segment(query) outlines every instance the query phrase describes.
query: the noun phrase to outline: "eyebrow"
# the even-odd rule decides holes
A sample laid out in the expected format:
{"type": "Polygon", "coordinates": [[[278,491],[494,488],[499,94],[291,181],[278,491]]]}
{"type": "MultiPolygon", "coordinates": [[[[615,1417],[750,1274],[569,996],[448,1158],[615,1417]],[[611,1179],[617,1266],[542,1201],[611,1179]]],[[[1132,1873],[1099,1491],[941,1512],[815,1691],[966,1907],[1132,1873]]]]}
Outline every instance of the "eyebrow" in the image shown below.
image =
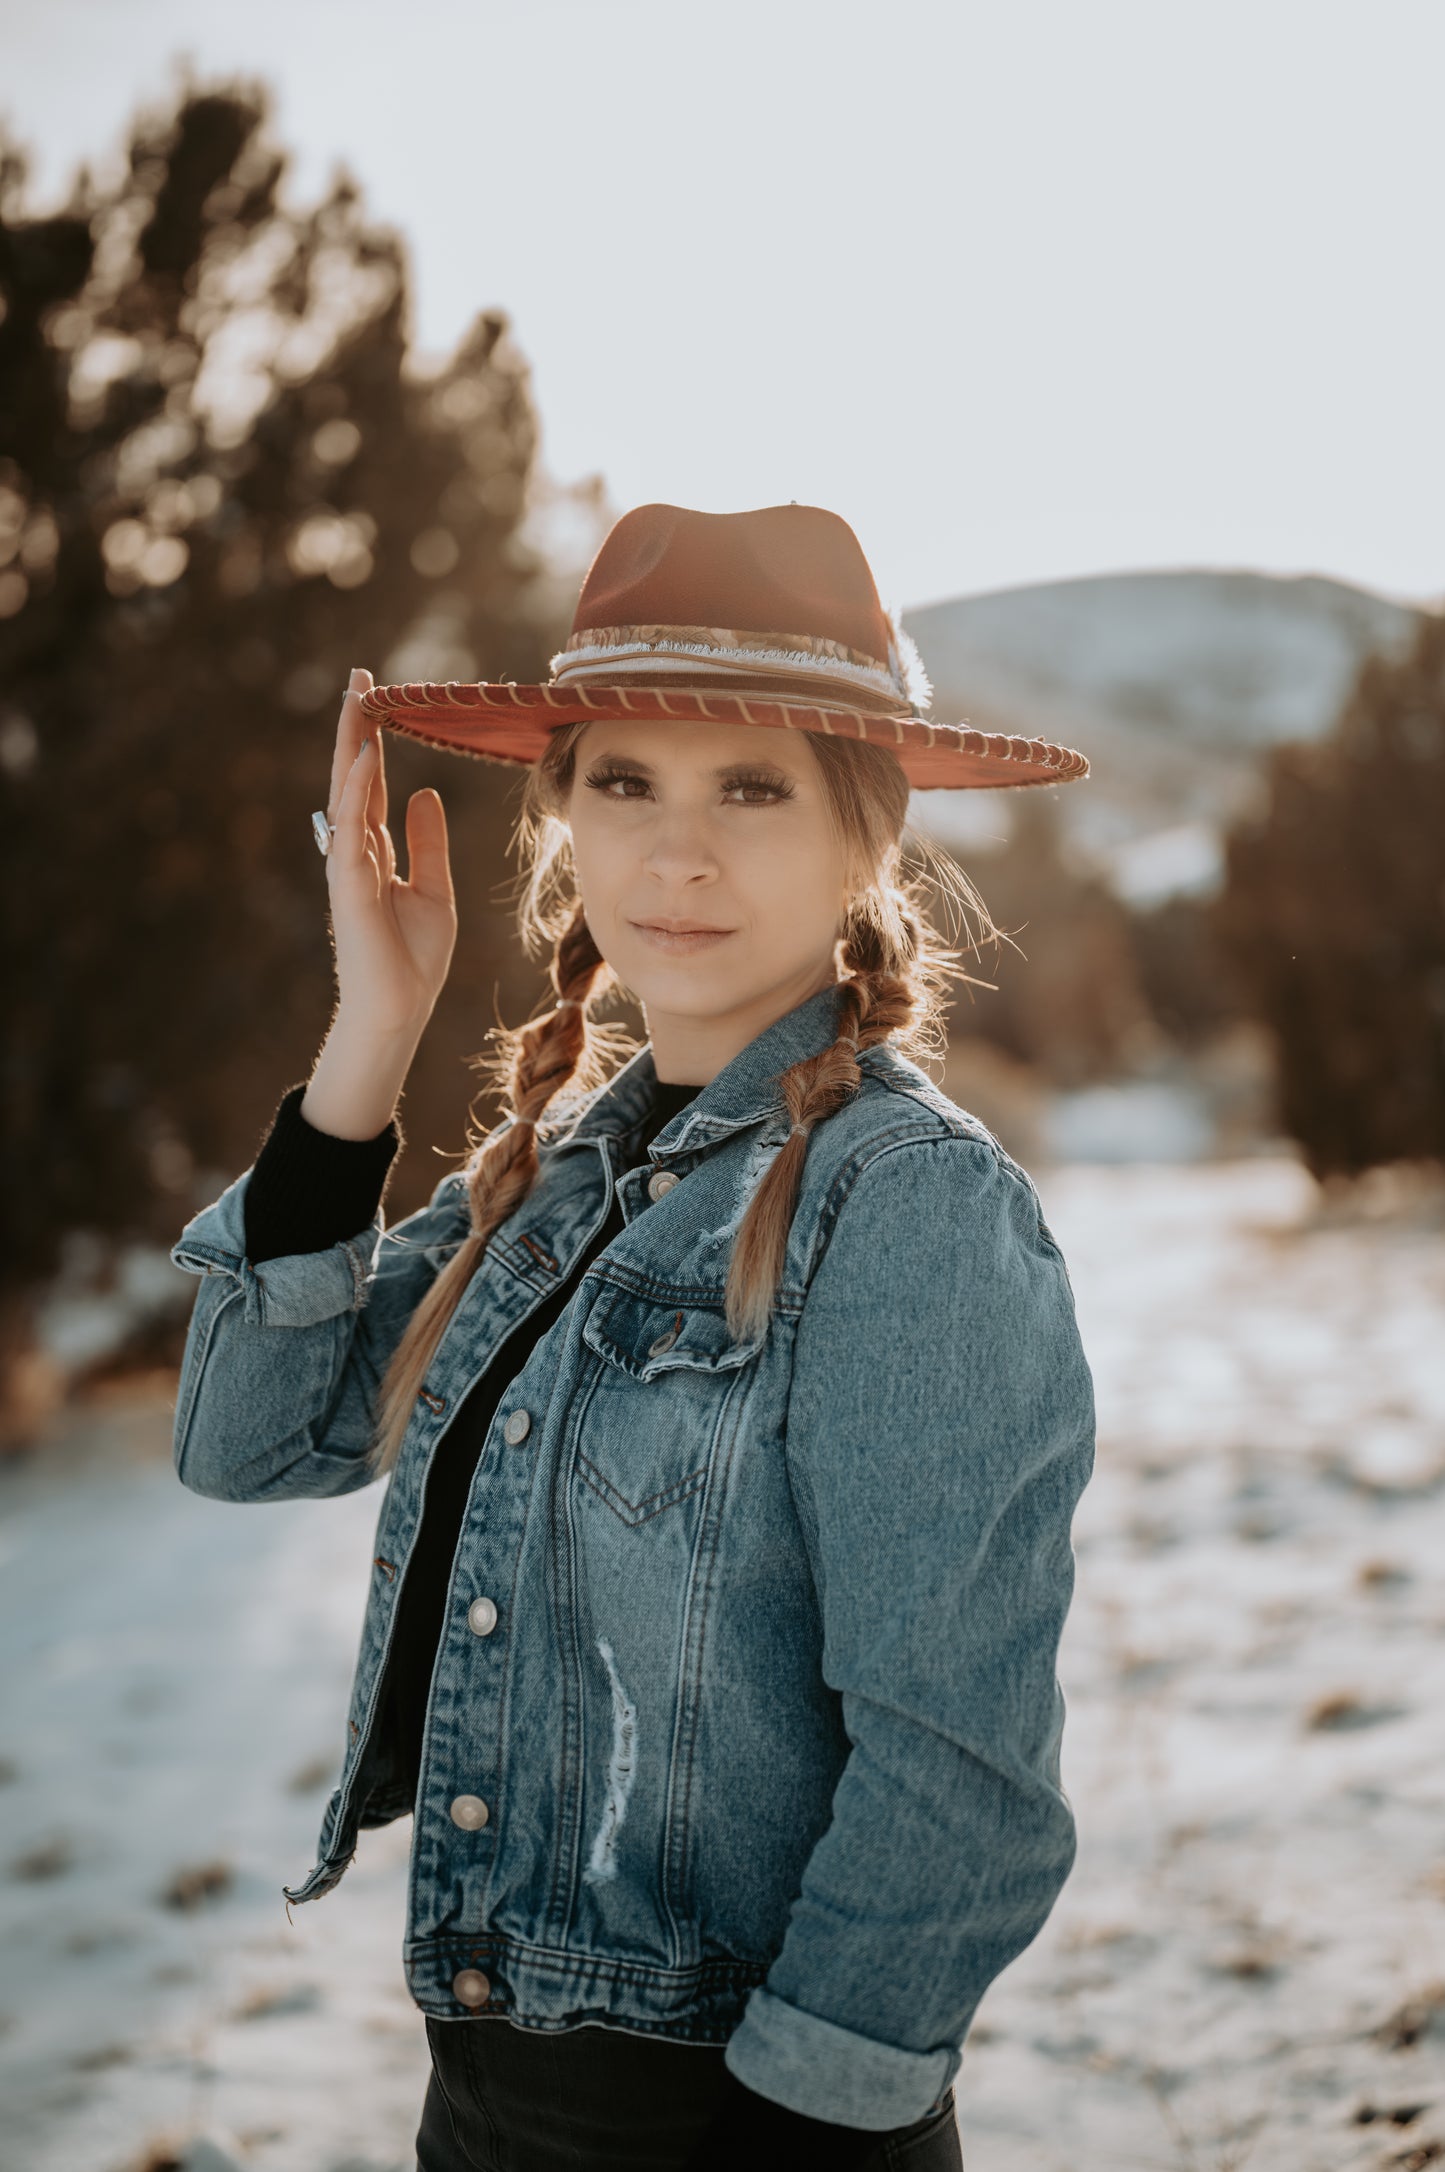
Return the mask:
{"type": "MultiPolygon", "coordinates": [[[[713,769],[708,774],[718,780],[744,769],[772,769],[782,776],[790,774],[783,765],[768,757],[742,757],[713,769]]],[[[656,775],[655,767],[639,757],[613,751],[595,757],[599,764],[614,761],[624,763],[636,772],[649,776],[656,775]]]]}

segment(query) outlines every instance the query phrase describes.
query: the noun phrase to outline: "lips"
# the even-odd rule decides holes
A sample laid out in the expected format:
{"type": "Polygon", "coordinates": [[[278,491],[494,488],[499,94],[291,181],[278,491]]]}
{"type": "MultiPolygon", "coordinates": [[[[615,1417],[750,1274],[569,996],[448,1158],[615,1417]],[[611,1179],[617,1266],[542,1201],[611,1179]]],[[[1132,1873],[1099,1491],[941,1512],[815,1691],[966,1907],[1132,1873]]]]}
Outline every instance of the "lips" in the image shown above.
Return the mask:
{"type": "Polygon", "coordinates": [[[634,921],[632,925],[647,930],[655,930],[672,934],[718,934],[732,932],[718,925],[660,918],[634,921]]]}
{"type": "Polygon", "coordinates": [[[630,923],[642,940],[658,951],[678,955],[693,953],[714,947],[735,931],[727,928],[693,922],[651,921],[634,921],[630,923]]]}

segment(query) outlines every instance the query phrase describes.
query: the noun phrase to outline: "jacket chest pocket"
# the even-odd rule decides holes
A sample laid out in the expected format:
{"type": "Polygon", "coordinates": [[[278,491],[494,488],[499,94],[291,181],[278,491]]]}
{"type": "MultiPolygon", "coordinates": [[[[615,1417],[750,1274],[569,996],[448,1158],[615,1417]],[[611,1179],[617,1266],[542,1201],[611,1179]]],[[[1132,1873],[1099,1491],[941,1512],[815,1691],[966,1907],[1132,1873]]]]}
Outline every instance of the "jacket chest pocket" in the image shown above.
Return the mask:
{"type": "Polygon", "coordinates": [[[582,1340],[598,1362],[585,1407],[576,1450],[576,1476],[624,1525],[641,1526],[694,1498],[704,1487],[719,1439],[740,1418],[762,1336],[736,1344],[728,1333],[720,1293],[716,1304],[674,1303],[604,1283],[582,1325],[582,1340]]]}

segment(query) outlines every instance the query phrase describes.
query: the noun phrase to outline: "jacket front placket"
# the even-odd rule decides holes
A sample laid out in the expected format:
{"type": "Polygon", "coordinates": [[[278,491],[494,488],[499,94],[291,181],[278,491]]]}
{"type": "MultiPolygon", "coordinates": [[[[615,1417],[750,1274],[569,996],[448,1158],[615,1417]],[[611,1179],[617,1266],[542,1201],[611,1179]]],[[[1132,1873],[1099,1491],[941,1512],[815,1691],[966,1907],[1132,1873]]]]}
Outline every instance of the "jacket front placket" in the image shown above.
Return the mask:
{"type": "MultiPolygon", "coordinates": [[[[393,1628],[419,1522],[427,1474],[441,1438],[503,1341],[572,1270],[609,1211],[615,1188],[626,1228],[633,1225],[656,1196],[648,1189],[660,1170],[679,1178],[705,1156],[779,1112],[776,1073],[832,1038],[836,990],[821,991],[762,1035],[651,1142],[645,1166],[625,1167],[625,1144],[649,1108],[657,1077],[649,1045],[638,1050],[571,1123],[538,1126],[542,1179],[488,1243],[486,1255],[451,1319],[422,1389],[380,1512],[371,1592],[356,1671],[345,1769],[325,1819],[322,1858],[300,1887],[284,1889],[293,1902],[317,1897],[337,1883],[351,1857],[357,1825],[401,1814],[382,1791],[369,1818],[380,1696],[393,1628]]],[[[520,1387],[537,1366],[555,1362],[558,1324],[499,1398],[473,1476],[451,1570],[438,1659],[424,1728],[412,1862],[412,1922],[438,1880],[447,1886],[456,1871],[446,1849],[463,1817],[481,1820],[468,1830],[482,1833],[492,1814],[484,1793],[431,1794],[430,1777],[455,1775],[464,1738],[498,1740],[499,1703],[506,1671],[501,1658],[461,1695],[460,1665],[447,1645],[463,1604],[513,1590],[547,1404],[542,1373],[524,1396],[520,1387]]]]}

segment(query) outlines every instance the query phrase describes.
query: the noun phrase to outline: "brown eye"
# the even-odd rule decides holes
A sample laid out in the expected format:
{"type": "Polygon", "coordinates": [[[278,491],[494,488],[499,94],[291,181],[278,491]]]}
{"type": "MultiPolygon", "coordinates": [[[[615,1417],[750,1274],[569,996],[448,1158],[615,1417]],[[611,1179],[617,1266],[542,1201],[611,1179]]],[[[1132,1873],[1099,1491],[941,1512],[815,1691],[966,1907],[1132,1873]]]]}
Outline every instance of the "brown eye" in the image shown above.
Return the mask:
{"type": "Polygon", "coordinates": [[[617,799],[634,799],[647,793],[647,781],[636,773],[618,769],[590,772],[585,780],[587,787],[617,799]],[[639,787],[637,792],[626,790],[612,790],[614,786],[626,787],[632,785],[639,787]]]}
{"type": "Polygon", "coordinates": [[[724,785],[724,797],[734,804],[751,805],[766,805],[793,797],[793,787],[786,778],[775,772],[734,776],[724,785]],[[736,793],[742,797],[733,798],[736,793]]]}

